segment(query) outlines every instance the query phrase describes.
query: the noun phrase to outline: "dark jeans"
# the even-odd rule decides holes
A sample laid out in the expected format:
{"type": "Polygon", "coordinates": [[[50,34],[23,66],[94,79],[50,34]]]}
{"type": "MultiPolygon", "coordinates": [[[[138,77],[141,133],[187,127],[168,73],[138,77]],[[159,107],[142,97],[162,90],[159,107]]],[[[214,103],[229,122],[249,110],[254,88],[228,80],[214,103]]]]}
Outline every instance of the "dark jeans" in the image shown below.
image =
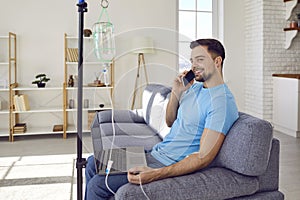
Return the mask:
{"type": "MultiPolygon", "coordinates": [[[[106,186],[105,181],[106,176],[104,175],[100,175],[96,173],[95,165],[93,156],[90,156],[87,160],[88,162],[86,166],[85,172],[86,180],[86,185],[85,200],[100,200],[109,199],[113,194],[110,192],[106,186]]],[[[108,185],[111,190],[115,192],[119,189],[118,188],[127,183],[128,183],[127,176],[127,174],[123,174],[119,175],[109,175],[108,178],[108,185]]],[[[153,157],[152,157],[150,153],[146,153],[146,157],[148,166],[154,168],[159,168],[164,167],[164,165],[158,161],[153,157]]]]}

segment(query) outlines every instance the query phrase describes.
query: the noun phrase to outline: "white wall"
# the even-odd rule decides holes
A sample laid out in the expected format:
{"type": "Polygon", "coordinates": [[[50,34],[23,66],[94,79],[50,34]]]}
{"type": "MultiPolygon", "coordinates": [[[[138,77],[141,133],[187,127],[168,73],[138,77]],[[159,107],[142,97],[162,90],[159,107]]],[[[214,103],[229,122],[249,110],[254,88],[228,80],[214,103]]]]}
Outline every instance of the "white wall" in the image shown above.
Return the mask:
{"type": "MultiPolygon", "coordinates": [[[[272,73],[300,73],[300,59],[299,55],[300,51],[300,34],[294,39],[290,48],[286,50],[284,47],[285,45],[285,32],[282,30],[287,26],[287,22],[285,19],[285,3],[281,0],[269,0],[259,1],[245,0],[245,17],[245,38],[246,36],[245,44],[246,48],[245,67],[245,108],[246,112],[267,120],[272,120],[273,89],[272,73]]],[[[300,9],[300,4],[297,5],[292,14],[292,19],[300,9]]]]}
{"type": "MultiPolygon", "coordinates": [[[[288,23],[285,19],[285,3],[281,0],[267,0],[263,1],[243,0],[223,0],[223,15],[220,16],[221,20],[221,24],[225,28],[221,31],[221,37],[224,42],[226,48],[227,54],[225,65],[225,79],[235,96],[240,110],[261,118],[272,121],[273,105],[273,88],[272,73],[300,73],[300,67],[299,46],[300,37],[299,33],[294,39],[290,48],[285,50],[285,33],[282,29],[286,27],[288,23]]],[[[295,17],[296,13],[300,12],[300,5],[299,3],[293,11],[290,19],[295,17]]]]}
{"type": "MultiPolygon", "coordinates": [[[[51,79],[49,85],[63,85],[63,61],[64,46],[63,37],[64,33],[76,36],[78,28],[78,8],[75,0],[65,0],[39,1],[35,0],[21,1],[14,0],[6,1],[0,0],[4,6],[0,13],[0,34],[5,36],[9,30],[18,34],[18,82],[24,85],[30,85],[36,74],[42,72],[47,74],[51,79]]],[[[115,26],[115,31],[117,38],[117,44],[118,51],[115,70],[115,100],[116,108],[128,108],[133,87],[137,64],[137,55],[129,54],[130,49],[129,45],[131,39],[137,35],[153,36],[155,46],[163,50],[157,50],[155,54],[145,56],[150,82],[158,82],[170,85],[176,72],[176,57],[173,52],[176,50],[176,38],[174,32],[176,29],[176,2],[173,0],[166,0],[162,1],[156,0],[151,1],[145,0],[131,0],[129,1],[109,1],[108,13],[112,22],[115,26]]],[[[94,23],[98,20],[101,8],[100,1],[87,1],[88,5],[88,11],[85,15],[85,28],[91,28],[94,23]]]]}
{"type": "MultiPolygon", "coordinates": [[[[299,33],[288,50],[284,50],[285,34],[283,29],[287,24],[285,18],[285,6],[282,0],[267,0],[263,1],[241,0],[224,0],[219,2],[223,4],[220,24],[224,29],[219,30],[221,39],[225,46],[227,52],[225,62],[225,79],[235,96],[240,110],[268,120],[272,119],[272,73],[299,73],[299,46],[300,37],[299,33]]],[[[131,40],[137,36],[151,36],[154,40],[157,49],[155,54],[145,56],[149,79],[153,83],[161,83],[171,85],[173,79],[177,72],[176,39],[177,14],[176,9],[177,4],[175,0],[140,0],[118,1],[112,0],[108,9],[109,16],[115,27],[117,51],[115,71],[115,102],[116,108],[130,108],[137,65],[137,55],[131,54],[131,40]]],[[[24,85],[30,85],[36,74],[42,72],[46,73],[51,79],[49,85],[57,85],[62,86],[63,80],[64,44],[63,37],[64,33],[76,36],[78,28],[78,8],[75,0],[61,1],[62,0],[42,1],[31,0],[23,1],[12,0],[8,1],[0,0],[4,6],[0,13],[0,35],[7,35],[8,30],[18,34],[18,82],[24,85]]],[[[88,2],[88,11],[85,15],[85,28],[90,28],[98,20],[101,8],[100,1],[92,0],[88,2]]],[[[293,12],[293,16],[300,11],[300,3],[293,12]]],[[[94,79],[92,75],[85,79],[94,79]]]]}
{"type": "Polygon", "coordinates": [[[224,66],[224,77],[225,81],[228,85],[235,97],[239,110],[242,111],[244,110],[244,91],[245,81],[244,77],[245,55],[245,44],[244,46],[245,39],[244,34],[245,36],[244,24],[245,18],[244,1],[238,0],[223,0],[221,5],[223,9],[219,16],[220,20],[220,25],[221,23],[224,29],[219,32],[221,32],[220,39],[223,40],[226,52],[226,56],[224,66]]]}

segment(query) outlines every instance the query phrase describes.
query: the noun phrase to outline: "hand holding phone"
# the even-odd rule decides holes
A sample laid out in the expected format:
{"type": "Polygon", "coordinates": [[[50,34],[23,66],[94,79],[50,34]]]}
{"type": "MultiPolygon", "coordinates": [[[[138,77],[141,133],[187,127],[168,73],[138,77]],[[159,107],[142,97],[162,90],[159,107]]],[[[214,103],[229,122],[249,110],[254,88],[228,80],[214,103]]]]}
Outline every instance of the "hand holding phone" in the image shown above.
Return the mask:
{"type": "Polygon", "coordinates": [[[183,77],[182,78],[182,82],[184,86],[187,86],[195,77],[195,75],[193,71],[191,70],[183,77]]]}

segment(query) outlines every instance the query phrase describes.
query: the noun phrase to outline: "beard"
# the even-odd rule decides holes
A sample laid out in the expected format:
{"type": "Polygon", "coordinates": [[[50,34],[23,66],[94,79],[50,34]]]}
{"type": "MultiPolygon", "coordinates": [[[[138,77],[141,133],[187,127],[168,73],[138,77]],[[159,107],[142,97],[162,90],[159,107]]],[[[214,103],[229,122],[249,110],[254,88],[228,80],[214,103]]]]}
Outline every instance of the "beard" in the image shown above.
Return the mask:
{"type": "Polygon", "coordinates": [[[205,82],[205,78],[201,75],[195,78],[195,80],[199,82],[205,82]]]}
{"type": "Polygon", "coordinates": [[[211,74],[206,74],[208,75],[201,74],[203,75],[196,76],[195,80],[199,82],[204,82],[208,80],[209,78],[210,80],[211,74]]]}

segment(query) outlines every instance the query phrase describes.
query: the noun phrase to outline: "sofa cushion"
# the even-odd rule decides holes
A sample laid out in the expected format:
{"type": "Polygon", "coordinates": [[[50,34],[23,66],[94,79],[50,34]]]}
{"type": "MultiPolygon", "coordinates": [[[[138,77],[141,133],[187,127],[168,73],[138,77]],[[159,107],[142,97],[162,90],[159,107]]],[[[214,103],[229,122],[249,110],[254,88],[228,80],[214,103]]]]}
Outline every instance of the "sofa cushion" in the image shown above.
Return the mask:
{"type": "MultiPolygon", "coordinates": [[[[114,123],[115,135],[118,136],[122,135],[126,135],[134,137],[141,137],[145,139],[152,136],[157,135],[157,133],[150,127],[146,124],[140,123],[114,123]]],[[[113,134],[112,123],[102,123],[104,124],[100,124],[100,129],[102,136],[112,136],[113,134]]]]}
{"type": "Polygon", "coordinates": [[[272,141],[272,146],[270,154],[270,156],[267,169],[265,173],[259,176],[258,175],[259,185],[259,191],[267,191],[278,190],[279,184],[279,158],[280,144],[278,139],[273,138],[272,141]]]}
{"type": "Polygon", "coordinates": [[[219,153],[214,161],[213,160],[212,166],[218,166],[225,167],[234,171],[241,173],[245,175],[253,176],[257,176],[263,174],[266,170],[268,164],[271,146],[272,137],[273,137],[271,124],[268,122],[249,115],[244,113],[239,113],[239,117],[233,125],[230,130],[225,139],[222,147],[219,153]]]}
{"type": "Polygon", "coordinates": [[[153,102],[153,106],[151,108],[150,112],[149,123],[148,125],[152,128],[157,131],[161,138],[163,138],[169,133],[170,129],[171,128],[167,126],[165,118],[166,118],[166,108],[169,100],[168,96],[167,98],[165,98],[159,95],[156,95],[153,102]]]}
{"type": "Polygon", "coordinates": [[[284,194],[279,191],[269,191],[267,192],[260,192],[249,196],[245,196],[229,199],[232,200],[284,200],[284,194]]]}
{"type": "Polygon", "coordinates": [[[166,107],[168,102],[168,96],[171,91],[171,88],[158,84],[149,84],[145,89],[143,93],[143,103],[142,107],[143,111],[143,116],[146,123],[152,128],[160,134],[162,138],[169,132],[169,127],[167,127],[165,120],[166,107]]]}
{"type": "MultiPolygon", "coordinates": [[[[114,148],[122,148],[130,146],[143,146],[146,151],[147,151],[151,150],[154,145],[161,141],[160,137],[158,135],[143,137],[134,137],[126,135],[118,135],[118,136],[114,138],[113,147],[114,148]]],[[[112,144],[113,136],[105,136],[107,137],[102,137],[103,147],[105,149],[110,149],[112,144]]]]}
{"type": "MultiPolygon", "coordinates": [[[[145,123],[144,119],[142,115],[142,110],[114,110],[113,112],[113,116],[114,122],[121,123],[145,123]]],[[[97,113],[98,120],[99,124],[104,123],[111,123],[112,119],[112,110],[104,110],[106,111],[101,111],[97,113]]]]}
{"type": "MultiPolygon", "coordinates": [[[[165,179],[149,183],[142,186],[145,192],[150,199],[178,200],[187,199],[192,199],[196,200],[201,199],[211,200],[228,199],[237,196],[251,195],[257,191],[258,187],[258,181],[256,177],[245,176],[224,168],[210,168],[199,172],[188,175],[165,179]]],[[[135,200],[146,199],[143,194],[139,185],[126,184],[119,188],[115,199],[130,200],[135,200]]]]}

